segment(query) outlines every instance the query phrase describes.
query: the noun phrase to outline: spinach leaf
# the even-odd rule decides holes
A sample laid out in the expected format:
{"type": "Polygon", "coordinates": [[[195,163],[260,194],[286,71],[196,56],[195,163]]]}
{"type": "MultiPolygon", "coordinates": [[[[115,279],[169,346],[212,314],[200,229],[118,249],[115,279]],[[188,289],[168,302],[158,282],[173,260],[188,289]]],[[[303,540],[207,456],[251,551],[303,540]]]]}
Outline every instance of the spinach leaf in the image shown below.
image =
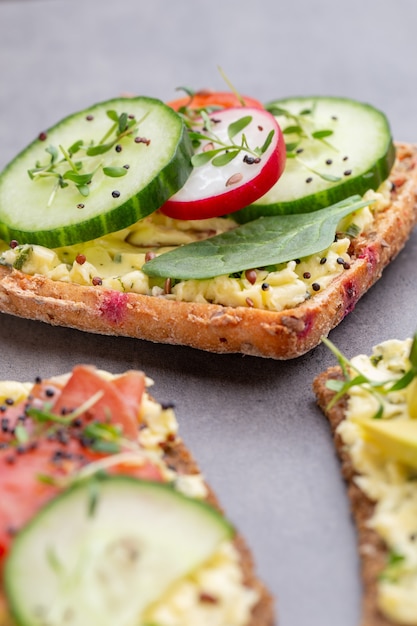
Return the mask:
{"type": "Polygon", "coordinates": [[[370,204],[370,201],[365,201],[357,194],[324,209],[309,213],[262,217],[226,232],[205,240],[185,245],[156,257],[145,264],[142,269],[147,275],[155,277],[169,277],[179,279],[203,279],[286,262],[298,258],[302,258],[321,251],[330,246],[333,241],[338,223],[345,216],[370,204]]]}

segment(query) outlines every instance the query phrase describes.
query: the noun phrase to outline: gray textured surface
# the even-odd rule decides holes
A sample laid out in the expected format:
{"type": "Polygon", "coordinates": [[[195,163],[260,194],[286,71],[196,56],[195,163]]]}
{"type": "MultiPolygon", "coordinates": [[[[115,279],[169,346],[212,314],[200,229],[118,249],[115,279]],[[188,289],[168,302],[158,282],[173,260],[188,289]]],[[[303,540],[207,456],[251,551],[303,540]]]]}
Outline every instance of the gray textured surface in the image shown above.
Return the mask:
{"type": "MultiPolygon", "coordinates": [[[[387,112],[396,139],[417,142],[416,25],[417,3],[413,0],[365,0],[342,3],[329,0],[295,0],[289,4],[273,0],[237,0],[214,3],[179,0],[120,0],[111,3],[104,0],[0,0],[0,168],[44,128],[75,110],[126,91],[171,99],[177,86],[224,88],[216,66],[221,66],[240,91],[265,101],[280,97],[313,93],[349,96],[370,102],[387,112]]],[[[0,378],[31,379],[39,372],[45,375],[66,371],[78,362],[91,362],[115,372],[131,367],[142,368],[155,379],[154,395],[161,400],[174,400],[184,439],[190,444],[233,521],[241,528],[253,549],[260,574],[276,596],[280,626],[355,626],[359,619],[360,593],[354,531],[327,424],[314,405],[310,381],[334,359],[322,346],[296,361],[285,363],[238,356],[216,356],[184,348],[155,345],[133,340],[94,336],[1,315],[0,320],[0,378]]],[[[415,269],[417,265],[417,232],[399,257],[331,337],[347,355],[370,350],[373,344],[392,336],[404,339],[417,328],[415,269]]]]}

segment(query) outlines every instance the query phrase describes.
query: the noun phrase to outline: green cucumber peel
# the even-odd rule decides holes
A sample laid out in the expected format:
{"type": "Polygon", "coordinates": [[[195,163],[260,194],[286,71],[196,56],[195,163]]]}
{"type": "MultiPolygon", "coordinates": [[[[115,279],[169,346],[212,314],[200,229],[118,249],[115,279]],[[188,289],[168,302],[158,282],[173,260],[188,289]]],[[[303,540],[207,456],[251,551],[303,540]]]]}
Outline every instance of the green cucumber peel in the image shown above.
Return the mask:
{"type": "Polygon", "coordinates": [[[312,212],[324,208],[352,195],[364,195],[368,189],[376,190],[388,177],[395,160],[396,152],[387,118],[383,113],[371,105],[346,98],[313,96],[276,100],[265,105],[266,110],[275,116],[285,139],[287,160],[284,172],[278,182],[263,196],[255,202],[235,213],[233,217],[238,223],[246,223],[262,215],[277,215],[312,212]]]}
{"type": "Polygon", "coordinates": [[[333,242],[337,226],[341,219],[354,212],[369,205],[372,201],[365,201],[359,196],[352,196],[329,207],[310,213],[263,217],[211,238],[186,245],[156,257],[143,265],[143,272],[152,277],[169,277],[181,280],[194,279],[204,279],[287,262],[294,259],[306,257],[326,249],[333,242]]]}
{"type": "Polygon", "coordinates": [[[0,238],[6,241],[16,240],[21,244],[28,243],[53,248],[89,241],[127,227],[155,211],[183,186],[192,171],[192,145],[182,118],[160,100],[139,96],[134,98],[118,98],[99,103],[68,116],[43,133],[12,160],[0,174],[0,238]]]}

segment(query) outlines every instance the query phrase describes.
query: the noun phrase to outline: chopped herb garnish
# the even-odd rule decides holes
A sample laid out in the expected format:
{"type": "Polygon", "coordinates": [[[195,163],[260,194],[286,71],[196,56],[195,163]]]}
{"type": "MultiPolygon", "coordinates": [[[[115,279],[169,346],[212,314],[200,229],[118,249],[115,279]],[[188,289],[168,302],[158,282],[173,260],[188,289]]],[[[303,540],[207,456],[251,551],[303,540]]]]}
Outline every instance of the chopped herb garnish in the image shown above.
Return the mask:
{"type": "MultiPolygon", "coordinates": [[[[329,409],[342,398],[353,387],[358,385],[363,386],[371,393],[378,403],[378,409],[372,418],[377,419],[382,418],[384,406],[384,398],[390,393],[402,390],[409,386],[412,381],[417,377],[417,332],[413,338],[409,356],[410,364],[410,368],[398,379],[392,379],[382,382],[379,380],[373,380],[359,371],[348,358],[344,356],[332,342],[327,337],[322,337],[322,342],[334,353],[343,372],[344,380],[329,379],[325,385],[331,390],[336,392],[328,406],[329,409]]],[[[377,361],[372,363],[376,365],[377,361]]]]}

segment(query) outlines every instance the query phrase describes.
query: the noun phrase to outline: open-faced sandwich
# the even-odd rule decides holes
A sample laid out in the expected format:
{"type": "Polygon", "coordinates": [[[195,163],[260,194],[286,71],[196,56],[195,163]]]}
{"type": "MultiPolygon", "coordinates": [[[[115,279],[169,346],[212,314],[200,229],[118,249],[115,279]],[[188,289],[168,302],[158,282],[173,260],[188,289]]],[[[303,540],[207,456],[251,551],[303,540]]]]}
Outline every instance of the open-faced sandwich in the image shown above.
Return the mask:
{"type": "Polygon", "coordinates": [[[361,624],[365,626],[416,626],[417,620],[417,334],[413,340],[389,340],[375,347],[371,356],[359,355],[349,361],[329,343],[337,355],[340,365],[329,369],[314,380],[314,389],[320,406],[330,420],[348,489],[358,533],[359,552],[362,565],[363,591],[363,608],[361,624]]]}
{"type": "Polygon", "coordinates": [[[173,407],[159,403],[149,395],[147,387],[151,382],[138,370],[115,376],[90,366],[79,365],[69,374],[27,383],[0,382],[0,626],[7,626],[115,626],[271,626],[275,623],[272,597],[255,575],[250,553],[243,540],[224,516],[213,493],[204,480],[195,462],[178,435],[173,407]]]}
{"type": "Polygon", "coordinates": [[[393,143],[385,114],[369,105],[343,98],[306,97],[275,101],[263,107],[259,102],[231,94],[196,93],[167,105],[146,97],[121,98],[101,103],[68,117],[42,134],[9,164],[0,175],[0,311],[91,332],[131,336],[158,342],[181,344],[214,352],[237,352],[280,359],[294,358],[310,349],[346,316],[405,244],[416,221],[416,147],[393,143]]]}

